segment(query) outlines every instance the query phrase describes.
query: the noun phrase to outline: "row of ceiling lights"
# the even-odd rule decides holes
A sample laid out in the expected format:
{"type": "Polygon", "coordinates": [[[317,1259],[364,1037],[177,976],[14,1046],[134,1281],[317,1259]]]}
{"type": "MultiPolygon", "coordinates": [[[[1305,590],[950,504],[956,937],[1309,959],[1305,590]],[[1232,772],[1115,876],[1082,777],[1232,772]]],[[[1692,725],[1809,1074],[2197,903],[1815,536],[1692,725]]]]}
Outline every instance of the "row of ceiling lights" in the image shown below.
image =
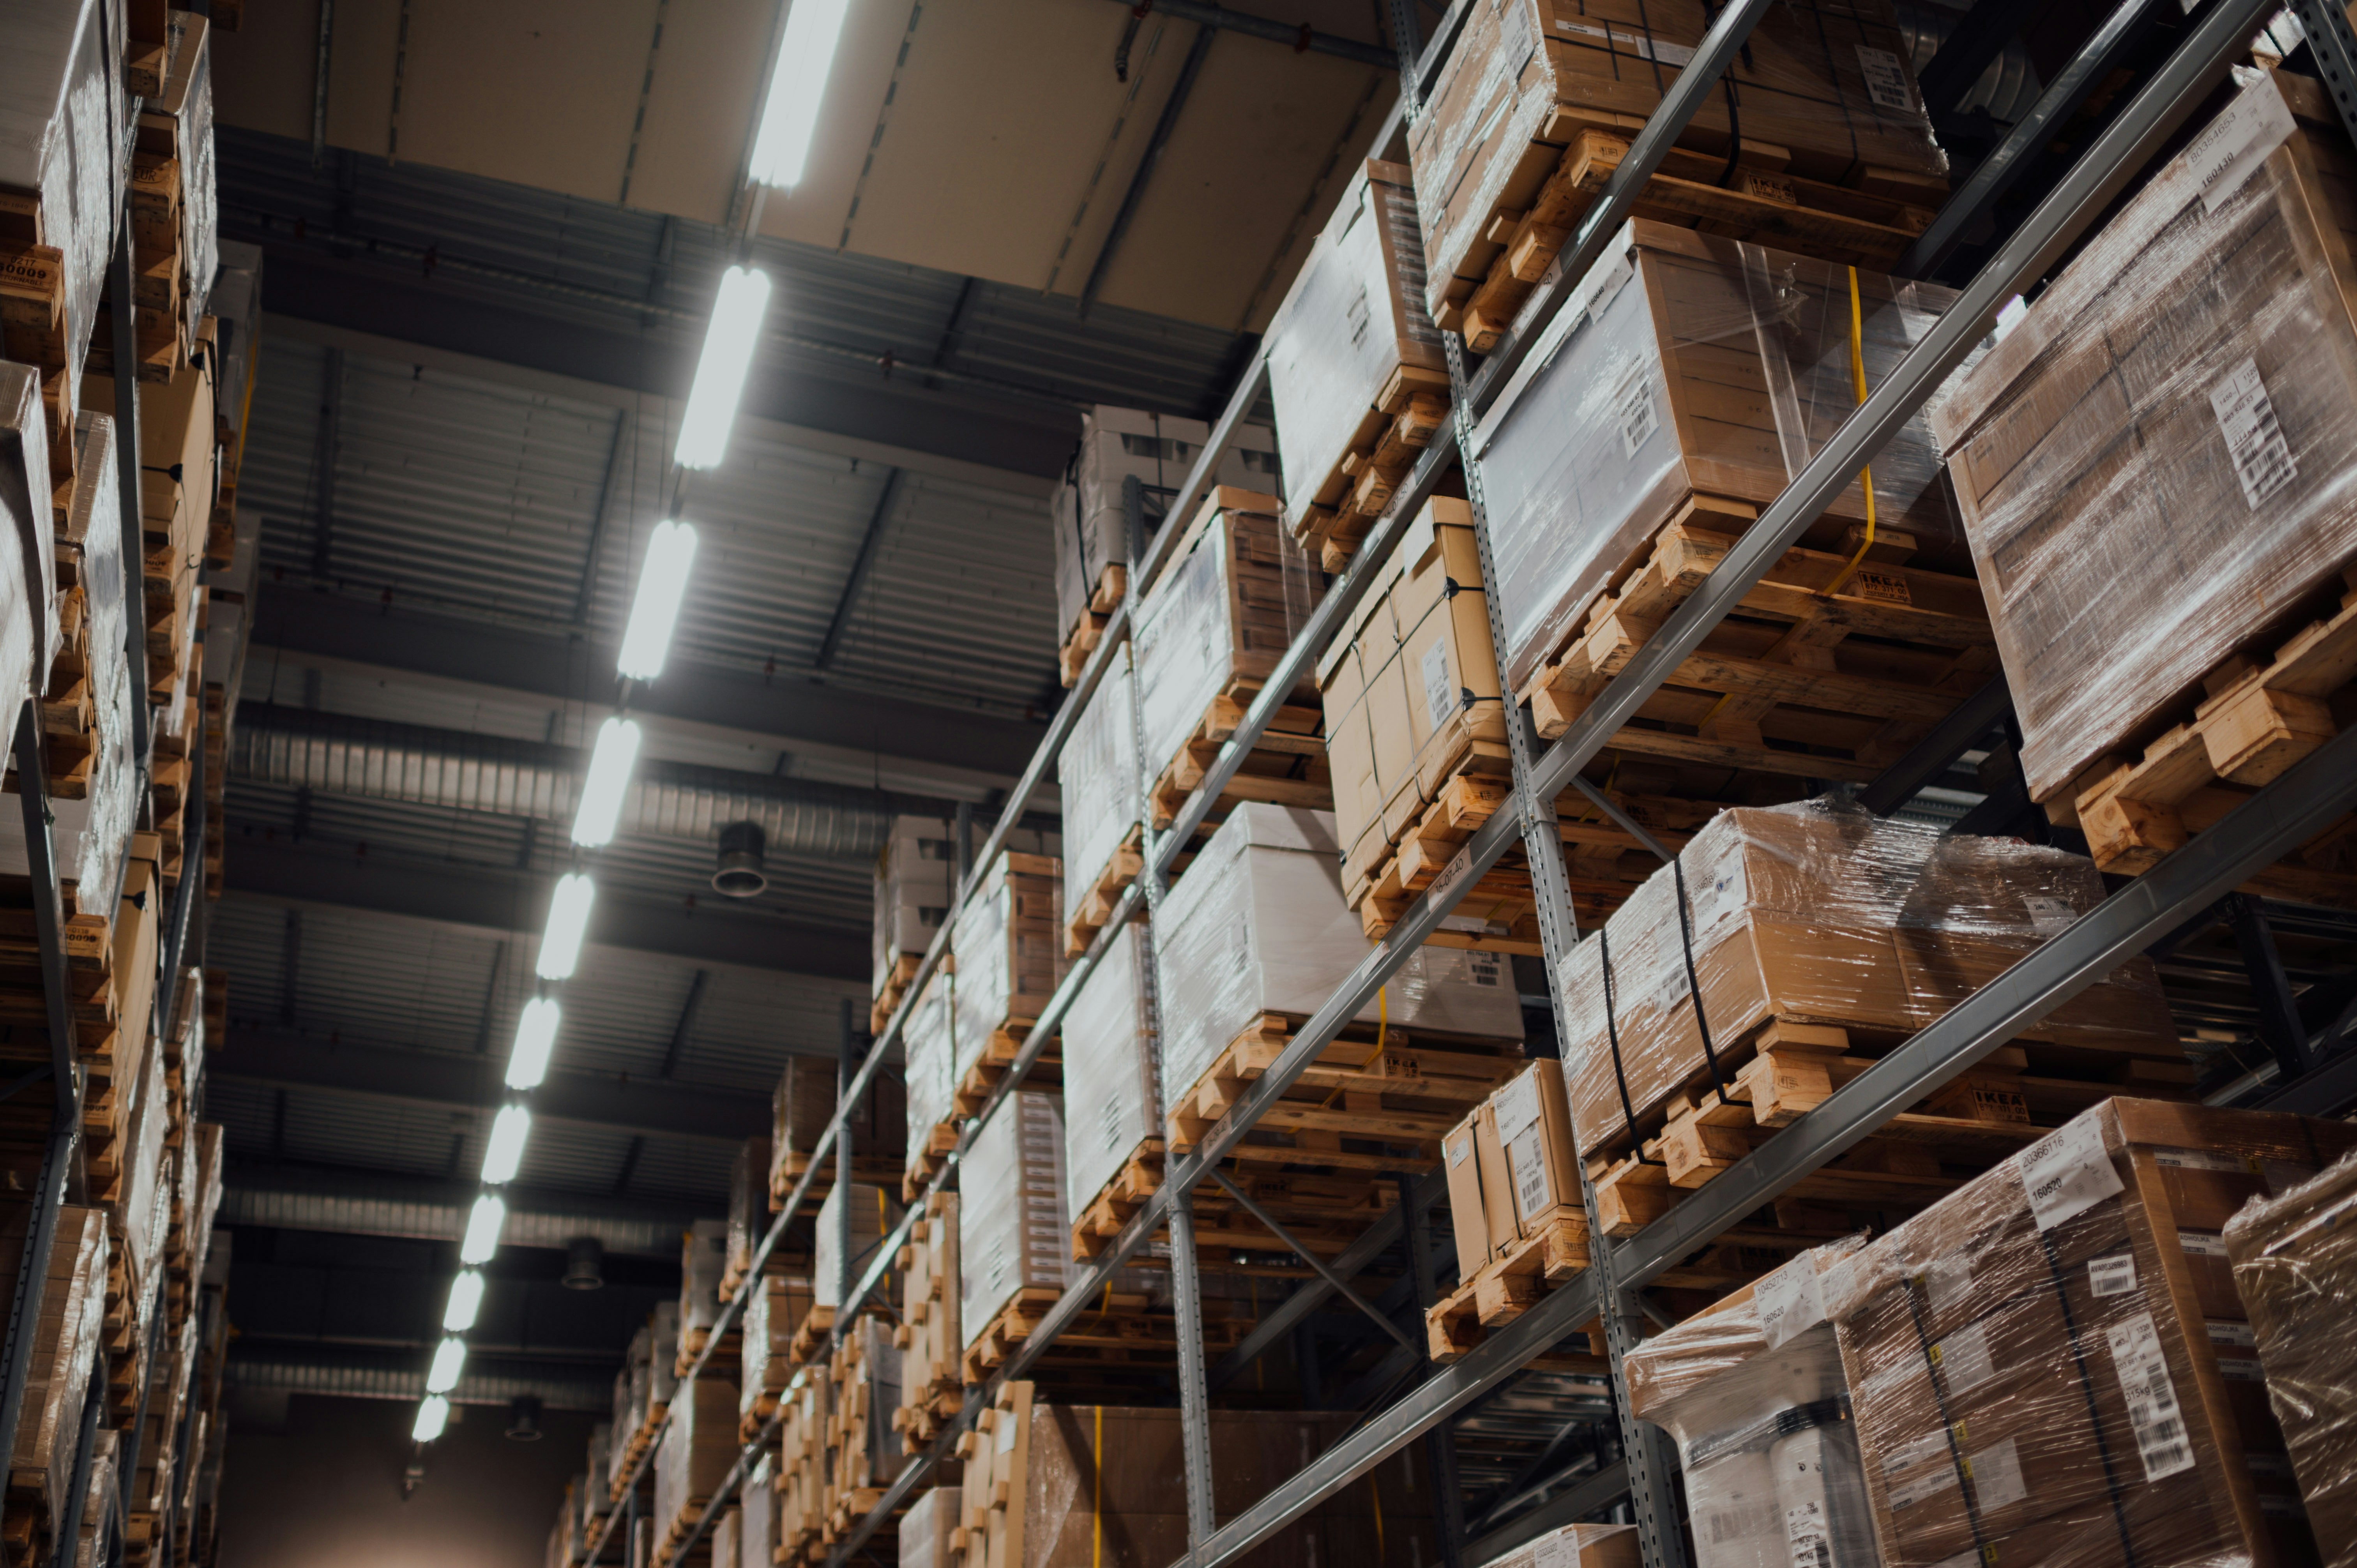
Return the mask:
{"type": "MultiPolygon", "coordinates": [[[[541,985],[521,1014],[505,1076],[509,1098],[493,1121],[479,1176],[483,1190],[472,1205],[460,1245],[461,1270],[453,1282],[412,1434],[418,1444],[431,1443],[444,1433],[486,1286],[482,1269],[496,1253],[507,1215],[502,1190],[518,1174],[532,1126],[529,1095],[544,1079],[562,1017],[558,990],[576,970],[597,890],[587,868],[563,875],[555,886],[534,970],[541,985]]],[[[604,720],[594,745],[570,837],[577,854],[603,847],[613,838],[640,746],[640,727],[626,715],[630,686],[660,676],[695,558],[697,537],[693,524],[673,517],[651,531],[617,662],[623,713],[604,720]]],[[[748,372],[759,346],[770,293],[769,274],[743,263],[727,268],[720,283],[673,455],[677,471],[716,469],[724,459],[748,372]]],[[[784,189],[797,184],[805,169],[826,81],[847,12],[848,0],[792,0],[761,116],[749,172],[757,188],[784,189]]]]}

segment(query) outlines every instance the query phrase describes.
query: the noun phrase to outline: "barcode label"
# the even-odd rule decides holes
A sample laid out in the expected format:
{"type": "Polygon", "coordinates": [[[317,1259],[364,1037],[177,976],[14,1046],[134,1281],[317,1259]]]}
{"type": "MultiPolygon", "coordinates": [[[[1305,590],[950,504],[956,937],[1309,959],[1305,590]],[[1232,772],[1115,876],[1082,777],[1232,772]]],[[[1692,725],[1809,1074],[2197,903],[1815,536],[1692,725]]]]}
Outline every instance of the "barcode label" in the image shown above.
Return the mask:
{"type": "Polygon", "coordinates": [[[1446,637],[1436,639],[1421,658],[1421,671],[1429,727],[1436,732],[1446,725],[1457,708],[1456,689],[1449,678],[1449,665],[1446,637]]]}
{"type": "Polygon", "coordinates": [[[1986,1323],[1974,1323],[1931,1348],[1931,1358],[1946,1377],[1948,1391],[1952,1396],[1964,1392],[1994,1375],[1995,1367],[1988,1345],[1986,1323]]]}
{"type": "Polygon", "coordinates": [[[2102,1298],[2132,1292],[2137,1288],[2137,1278],[2133,1253],[2124,1252],[2091,1260],[2088,1266],[2091,1290],[2095,1297],[2102,1298]]]}
{"type": "Polygon", "coordinates": [[[2160,1166],[2222,1172],[2246,1172],[2251,1168],[2249,1161],[2244,1157],[2212,1150],[2170,1148],[2157,1148],[2152,1151],[2155,1163],[2160,1166]]]}
{"type": "Polygon", "coordinates": [[[1659,427],[1651,381],[1641,362],[1630,372],[1615,393],[1616,421],[1625,456],[1632,458],[1659,427]]]}
{"type": "Polygon", "coordinates": [[[2251,1382],[2264,1382],[2265,1377],[2262,1363],[2256,1358],[2219,1356],[2216,1360],[2221,1376],[2226,1380],[2251,1382]]]}
{"type": "Polygon", "coordinates": [[[2254,510],[2290,481],[2297,472],[2287,444],[2254,360],[2247,357],[2210,391],[2213,411],[2226,440],[2247,505],[2254,510]]]}
{"type": "Polygon", "coordinates": [[[1518,1218],[1528,1221],[1552,1207],[1541,1132],[1534,1127],[1507,1147],[1514,1184],[1518,1218]]]}
{"type": "Polygon", "coordinates": [[[1970,1455],[1966,1470],[1972,1479],[1980,1509],[1994,1511],[2027,1498],[2027,1487],[2021,1472],[2016,1441],[2009,1438],[1970,1455]]]}
{"type": "Polygon", "coordinates": [[[2147,1481],[2156,1481],[2194,1466],[2195,1459],[2153,1318],[2147,1312],[2110,1328],[2107,1338],[2127,1406],[2133,1433],[2147,1481]]]}
{"type": "Polygon", "coordinates": [[[2078,914],[2066,900],[2046,896],[2025,896],[2024,903],[2035,930],[2042,937],[2050,937],[2073,923],[2078,914]]]}
{"type": "Polygon", "coordinates": [[[2231,1348],[2251,1349],[2255,1348],[2255,1337],[2250,1324],[2243,1321],[2226,1320],[2206,1320],[2205,1327],[2208,1339],[2214,1346],[2231,1348]]]}
{"type": "Polygon", "coordinates": [[[1785,1509],[1786,1531],[1792,1568],[1831,1568],[1832,1557],[1825,1506],[1822,1500],[1813,1499],[1785,1509]]]}
{"type": "Polygon", "coordinates": [[[2213,1232],[2180,1230],[2177,1233],[2180,1248],[2187,1256],[2209,1257],[2226,1259],[2228,1254],[2221,1234],[2213,1232]]]}
{"type": "Polygon", "coordinates": [[[2099,1123],[2083,1116],[2018,1155],[2027,1199],[2039,1230],[2048,1230],[2122,1190],[2122,1185],[2104,1147],[2099,1123]]]}
{"type": "Polygon", "coordinates": [[[1871,100],[1877,107],[1902,113],[1911,112],[1916,106],[1899,57],[1892,51],[1859,45],[1857,49],[1866,87],[1871,100]]]}
{"type": "Polygon", "coordinates": [[[2278,89],[2268,84],[2243,91],[2192,141],[2180,159],[2199,182],[2205,213],[2213,214],[2249,181],[2262,163],[2293,134],[2294,121],[2278,89]]]}
{"type": "Polygon", "coordinates": [[[1820,1285],[1813,1260],[1806,1254],[1760,1280],[1754,1290],[1754,1305],[1767,1346],[1773,1350],[1824,1319],[1820,1285]]]}
{"type": "Polygon", "coordinates": [[[1653,38],[1647,35],[1611,29],[1593,24],[1557,18],[1557,29],[1609,48],[1615,48],[1675,69],[1684,67],[1693,59],[1695,51],[1692,48],[1653,38]]]}
{"type": "Polygon", "coordinates": [[[1501,962],[1499,955],[1491,952],[1477,950],[1467,953],[1467,972],[1471,983],[1476,985],[1495,988],[1501,984],[1501,962]]]}

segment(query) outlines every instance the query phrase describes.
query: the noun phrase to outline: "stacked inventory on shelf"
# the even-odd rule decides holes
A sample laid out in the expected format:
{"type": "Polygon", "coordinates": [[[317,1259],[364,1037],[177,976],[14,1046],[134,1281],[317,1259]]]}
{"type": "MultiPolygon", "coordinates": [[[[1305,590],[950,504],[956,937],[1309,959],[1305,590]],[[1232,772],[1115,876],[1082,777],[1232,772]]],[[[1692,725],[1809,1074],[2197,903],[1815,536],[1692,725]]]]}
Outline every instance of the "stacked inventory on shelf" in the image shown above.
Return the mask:
{"type": "MultiPolygon", "coordinates": [[[[849,1085],[909,1061],[909,1208],[877,1232],[904,1262],[900,1442],[880,1487],[833,1480],[818,1371],[856,1350],[888,1269],[839,1281],[810,1370],[736,1461],[737,1488],[766,1464],[780,1485],[778,1561],[848,1562],[896,1529],[905,1562],[1044,1563],[1119,1524],[1166,1531],[1144,1550],[1220,1568],[1318,1529],[1369,1474],[1450,1452],[1447,1423],[1534,1365],[1599,1373],[1612,1388],[1635,1555],[1652,1568],[1683,1557],[1659,1416],[1684,1444],[1703,1562],[2051,1561],[2037,1530],[2139,1561],[2275,1560],[2298,1544],[2292,1481],[2313,1496],[2346,1473],[2336,1433],[2271,1430],[2246,1344],[2300,1376],[2329,1325],[2269,1316],[2300,1300],[2234,1208],[2274,1191],[2253,1228],[2333,1204],[2309,1178],[2346,1134],[2184,1103],[2190,1087],[2140,953],[2229,889],[2327,837],[2357,804],[2357,751],[2337,732],[2338,560],[2260,563],[2265,615],[2097,746],[2167,742],[2194,777],[2194,735],[2224,780],[2109,894],[2084,855],[1977,833],[1940,837],[1889,812],[1996,726],[1960,719],[1999,670],[2050,660],[2061,699],[2174,610],[2160,584],[2039,603],[2008,564],[2077,530],[2083,573],[2123,567],[2085,533],[2119,459],[2092,457],[2056,496],[2023,457],[2122,446],[2144,380],[2104,358],[2130,341],[2205,343],[2179,440],[2139,461],[2201,468],[2203,484],[2261,521],[2225,531],[2264,555],[2287,513],[2339,494],[2349,469],[2319,410],[2271,435],[2298,392],[2276,390],[2276,316],[2309,312],[2293,347],[2328,355],[2343,251],[2328,173],[2348,130],[2312,87],[2246,75],[2207,139],[2159,168],[2029,309],[2038,336],[2000,342],[1922,416],[2016,291],[2089,232],[2132,161],[2191,117],[2262,19],[2256,0],[2223,0],[2186,23],[2175,53],[2115,84],[2053,195],[1990,241],[1991,263],[1958,291],[1910,282],[1915,250],[1996,213],[1986,181],[1953,207],[1896,25],[1874,4],[1572,20],[1520,0],[1474,5],[1405,74],[1425,308],[1439,324],[1446,420],[1411,458],[1346,446],[1327,456],[1368,510],[1316,539],[1342,571],[1319,588],[1284,499],[1219,486],[1219,463],[1263,393],[1276,389],[1291,334],[1333,324],[1297,289],[1115,596],[1083,573],[1093,650],[1067,659],[1072,693],[920,950],[898,950],[874,1039],[849,1085]],[[1221,1269],[1244,1267],[1220,1205],[1253,1196],[1256,1164],[1290,1180],[1359,1172],[1347,1236],[1301,1227],[1300,1256],[1349,1273],[1403,1239],[1421,1252],[1426,1198],[1448,1203],[1466,1303],[1414,1286],[1442,1372],[1334,1430],[1302,1427],[1297,1459],[1264,1474],[1236,1421],[1208,1408],[1207,1317],[1221,1269]],[[1004,982],[968,1007],[961,922],[1001,918],[1007,853],[1026,803],[1068,750],[1090,822],[1071,824],[1087,922],[1055,922],[1073,961],[1020,1009],[1004,982]],[[1178,1412],[1041,1399],[1129,1269],[1167,1268],[1178,1412]],[[1563,1062],[1523,1061],[1519,991],[1501,954],[1428,947],[1509,852],[1525,881],[1563,1062]],[[2192,252],[2165,242],[2176,226],[2264,231],[2302,261],[2245,309],[2179,278],[2192,252]],[[1033,1474],[1112,1482],[1100,1422],[1155,1455],[1139,1497],[1110,1509],[1033,1474]],[[1457,1030],[1434,984],[1487,971],[1500,1027],[1457,1030]],[[1662,864],[1575,882],[1565,845],[1645,852],[1662,864]],[[1138,793],[1079,776],[1120,755],[1120,685],[1129,686],[1138,793]],[[1422,831],[1454,779],[1499,781],[1482,813],[1422,831]],[[1448,606],[1426,732],[1415,730],[1430,605],[1448,606]],[[1374,759],[1332,802],[1354,713],[1374,759]],[[1077,1263],[1034,1251],[1052,1211],[1075,1230],[1077,1263]],[[1366,898],[1387,854],[1429,874],[1366,898]],[[954,1388],[949,1345],[993,1339],[954,1388]],[[2229,1253],[2270,1309],[2245,1313],[2229,1253]]],[[[1409,259],[1368,188],[1329,236],[1386,232],[1365,296],[1396,294],[1409,259]]],[[[1463,1539],[1450,1487],[1402,1475],[1411,1537],[1463,1539]]],[[[774,1251],[858,1105],[823,1128],[757,1250],[774,1251]]],[[[1250,1364],[1337,1288],[1305,1278],[1230,1359],[1250,1364]]],[[[1333,378],[1356,435],[1411,446],[1393,409],[1333,378]]],[[[2303,0],[2299,18],[2331,59],[2357,60],[2357,36],[2332,8],[2303,0]]],[[[1148,539],[1145,480],[1123,482],[1124,552],[1148,539]]],[[[1282,492],[1297,506],[1336,499],[1309,457],[1282,492]]],[[[2051,140],[2036,113],[1991,156],[2024,160],[2051,140]]],[[[727,1485],[676,1543],[688,1550],[726,1514],[727,1485]]]]}

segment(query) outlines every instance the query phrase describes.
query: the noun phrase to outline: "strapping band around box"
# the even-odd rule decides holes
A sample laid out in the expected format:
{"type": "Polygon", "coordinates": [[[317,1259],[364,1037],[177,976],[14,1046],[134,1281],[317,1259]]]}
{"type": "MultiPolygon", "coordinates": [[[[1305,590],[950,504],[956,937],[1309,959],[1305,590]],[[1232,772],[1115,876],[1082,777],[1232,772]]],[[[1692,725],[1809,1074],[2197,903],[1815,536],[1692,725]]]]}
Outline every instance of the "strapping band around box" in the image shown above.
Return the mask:
{"type": "Polygon", "coordinates": [[[2127,1568],[2136,1568],[2138,1561],[2125,1512],[2123,1490],[2102,1426],[2102,1422],[2079,1328],[2068,1300],[2063,1274],[2051,1231],[2041,1228],[2039,1236],[2069,1337],[2072,1359],[2093,1427],[2097,1453],[2103,1466],[2106,1488],[2127,1568]]]}

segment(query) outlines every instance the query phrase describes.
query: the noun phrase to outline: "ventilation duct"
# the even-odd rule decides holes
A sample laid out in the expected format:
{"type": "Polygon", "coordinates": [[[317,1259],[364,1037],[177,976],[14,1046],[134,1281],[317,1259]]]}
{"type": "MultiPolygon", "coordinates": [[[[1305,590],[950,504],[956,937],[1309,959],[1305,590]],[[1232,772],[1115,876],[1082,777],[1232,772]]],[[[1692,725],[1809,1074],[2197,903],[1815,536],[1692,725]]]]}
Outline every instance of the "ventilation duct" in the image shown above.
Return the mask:
{"type": "MultiPolygon", "coordinates": [[[[456,1241],[464,1234],[470,1201],[362,1197],[330,1192],[253,1189],[231,1186],[222,1194],[217,1224],[456,1241]]],[[[503,1245],[543,1248],[569,1253],[583,1240],[593,1240],[602,1253],[677,1259],[683,1219],[652,1217],[640,1218],[533,1208],[527,1204],[509,1210],[501,1238],[503,1245]]]]}
{"type": "MultiPolygon", "coordinates": [[[[250,1358],[233,1355],[228,1362],[226,1379],[230,1386],[339,1397],[415,1402],[425,1391],[422,1356],[413,1369],[329,1365],[263,1353],[250,1358]]],[[[610,1412],[613,1403],[611,1380],[468,1372],[449,1396],[456,1404],[505,1407],[511,1411],[519,1399],[534,1399],[542,1411],[610,1412]]]]}
{"type": "MultiPolygon", "coordinates": [[[[265,704],[241,704],[231,766],[231,777],[341,795],[571,823],[586,759],[579,751],[543,744],[265,704]]],[[[847,860],[868,859],[881,850],[890,814],[870,793],[673,762],[641,762],[619,816],[620,834],[714,842],[732,824],[753,823],[769,848],[790,854],[847,860]]]]}

